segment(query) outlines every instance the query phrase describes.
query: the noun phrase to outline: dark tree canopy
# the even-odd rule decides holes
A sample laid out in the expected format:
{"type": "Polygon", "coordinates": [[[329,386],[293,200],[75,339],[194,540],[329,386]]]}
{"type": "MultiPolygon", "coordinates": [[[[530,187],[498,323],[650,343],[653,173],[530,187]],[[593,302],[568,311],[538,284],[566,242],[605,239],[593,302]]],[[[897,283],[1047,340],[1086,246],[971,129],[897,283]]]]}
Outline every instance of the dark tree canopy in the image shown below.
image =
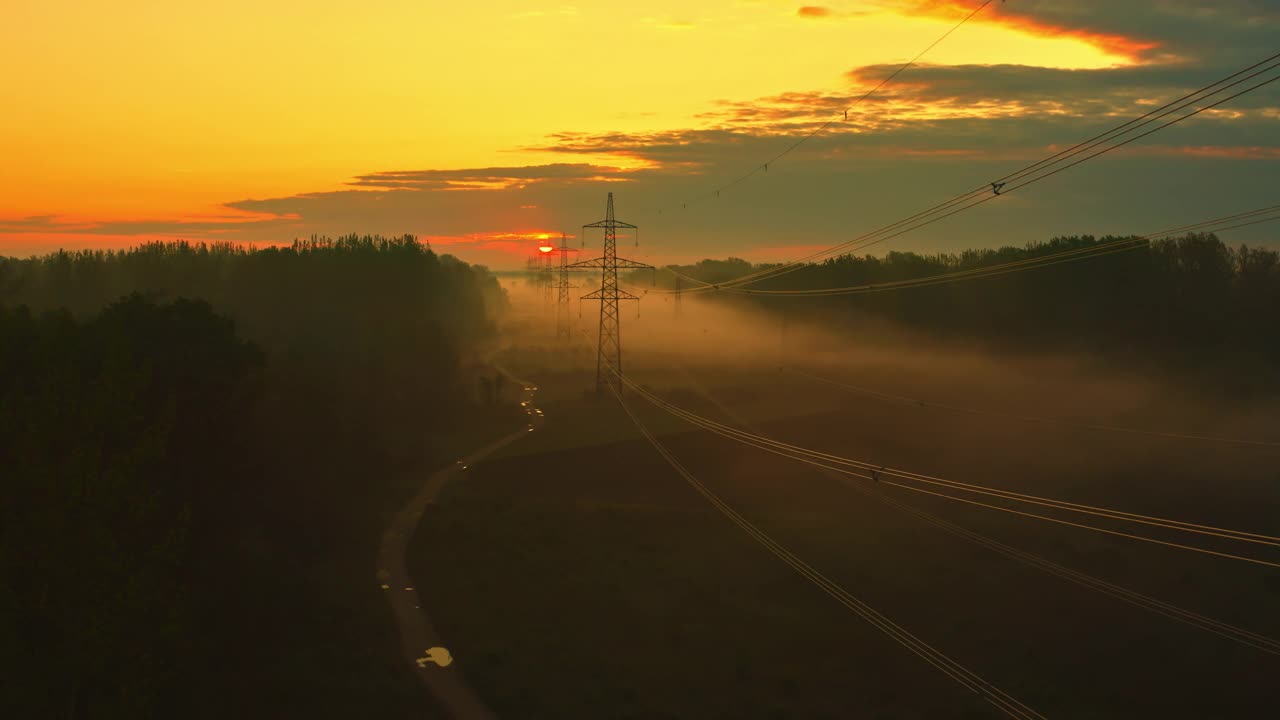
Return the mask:
{"type": "Polygon", "coordinates": [[[17,717],[52,717],[405,716],[426,707],[420,687],[399,660],[393,626],[372,576],[375,543],[389,508],[439,460],[451,434],[478,419],[469,367],[488,341],[506,298],[488,271],[430,251],[414,238],[346,237],[257,250],[227,245],[155,244],[128,251],[64,253],[25,260],[0,260],[0,601],[0,705],[17,717]]]}
{"type": "MultiPolygon", "coordinates": [[[[1133,352],[1194,351],[1252,355],[1271,363],[1280,359],[1280,334],[1275,323],[1280,304],[1280,252],[1266,249],[1227,246],[1213,234],[1192,234],[1155,241],[1134,249],[1027,271],[899,290],[827,297],[749,296],[749,302],[775,310],[835,318],[859,314],[869,314],[932,333],[1047,348],[1070,347],[1093,350],[1133,352]]],[[[872,285],[984,268],[1127,240],[1119,237],[1070,236],[1024,246],[928,255],[892,250],[882,257],[842,255],[750,285],[753,290],[808,289],[872,285]]],[[[777,265],[754,265],[732,257],[723,261],[708,260],[674,269],[709,283],[719,283],[777,265]]],[[[672,274],[664,273],[666,287],[675,286],[672,274]]]]}

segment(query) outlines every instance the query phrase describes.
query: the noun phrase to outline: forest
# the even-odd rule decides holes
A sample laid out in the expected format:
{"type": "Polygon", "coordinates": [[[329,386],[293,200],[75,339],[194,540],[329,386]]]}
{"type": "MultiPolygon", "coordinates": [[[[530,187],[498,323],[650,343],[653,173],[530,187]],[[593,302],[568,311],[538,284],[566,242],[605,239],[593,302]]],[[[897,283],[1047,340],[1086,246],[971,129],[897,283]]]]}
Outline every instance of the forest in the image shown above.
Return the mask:
{"type": "Polygon", "coordinates": [[[0,408],[0,653],[7,672],[0,684],[0,704],[19,717],[179,717],[274,716],[355,717],[377,710],[403,716],[427,705],[422,689],[399,660],[394,625],[374,580],[375,543],[389,511],[472,432],[516,422],[516,411],[480,389],[492,384],[480,362],[507,301],[488,271],[436,253],[413,238],[348,237],[259,250],[229,245],[153,244],[122,252],[59,253],[39,258],[0,260],[0,408]]]}
{"type": "MultiPolygon", "coordinates": [[[[1132,249],[1028,271],[887,292],[872,292],[796,300],[784,295],[730,295],[733,299],[792,316],[842,322],[869,316],[932,335],[1018,348],[1066,349],[1105,353],[1114,357],[1177,353],[1190,363],[1208,362],[1209,358],[1274,364],[1280,357],[1280,332],[1276,332],[1276,308],[1280,306],[1280,252],[1243,246],[1230,248],[1213,234],[1194,234],[1135,243],[1132,249]]],[[[1013,247],[926,255],[892,250],[881,257],[843,255],[747,286],[751,290],[808,289],[870,285],[972,270],[1131,240],[1120,237],[1069,236],[1013,247]]],[[[708,283],[719,283],[775,266],[731,258],[673,267],[676,271],[708,283]]],[[[658,283],[669,289],[675,286],[675,275],[659,272],[658,283]]],[[[637,287],[648,285],[648,275],[632,277],[637,287]]]]}

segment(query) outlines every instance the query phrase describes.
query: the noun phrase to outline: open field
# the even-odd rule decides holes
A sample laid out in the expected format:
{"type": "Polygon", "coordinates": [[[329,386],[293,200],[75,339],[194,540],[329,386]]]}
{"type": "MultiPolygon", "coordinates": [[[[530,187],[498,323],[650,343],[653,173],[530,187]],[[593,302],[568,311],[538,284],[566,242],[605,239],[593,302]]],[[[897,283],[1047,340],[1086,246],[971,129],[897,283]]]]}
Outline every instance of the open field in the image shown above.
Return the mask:
{"type": "MultiPolygon", "coordinates": [[[[524,372],[539,385],[547,426],[494,460],[478,465],[431,510],[411,550],[411,566],[434,591],[425,599],[467,676],[500,715],[508,717],[902,717],[995,717],[995,710],[817,590],[737,529],[684,483],[612,403],[588,399],[590,357],[563,360],[560,371],[524,372]]],[[[1051,718],[1253,718],[1280,703],[1279,658],[1148,612],[966,543],[806,466],[691,428],[633,394],[627,400],[681,462],[751,522],[849,591],[991,683],[1051,718]]],[[[759,433],[804,446],[958,480],[1270,534],[1280,513],[1280,448],[1234,447],[969,415],[855,395],[780,369],[677,357],[645,345],[631,355],[630,376],[681,406],[726,424],[746,420],[759,433]]],[[[1092,533],[891,488],[877,488],[886,495],[1007,544],[1137,591],[1271,637],[1280,636],[1280,570],[1092,533]]],[[[1089,370],[1037,376],[1030,366],[981,378],[959,361],[950,373],[869,359],[845,380],[935,402],[1197,432],[1264,434],[1267,408],[1224,404],[1218,413],[1194,393],[1175,397],[1089,370]]],[[[854,366],[812,368],[834,377],[854,366]]]]}

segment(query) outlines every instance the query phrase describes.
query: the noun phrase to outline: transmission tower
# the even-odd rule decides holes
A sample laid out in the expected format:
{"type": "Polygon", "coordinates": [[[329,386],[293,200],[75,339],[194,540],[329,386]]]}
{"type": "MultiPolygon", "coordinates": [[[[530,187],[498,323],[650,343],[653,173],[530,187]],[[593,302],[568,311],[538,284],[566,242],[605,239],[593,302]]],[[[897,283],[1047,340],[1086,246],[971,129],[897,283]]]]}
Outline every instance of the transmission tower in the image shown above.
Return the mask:
{"type": "Polygon", "coordinates": [[[622,390],[619,302],[623,300],[640,300],[637,296],[618,288],[617,269],[654,269],[651,265],[616,257],[617,228],[637,229],[637,226],[616,220],[614,210],[613,195],[610,191],[608,198],[605,220],[581,226],[585,228],[604,228],[603,257],[574,263],[568,267],[581,268],[600,268],[602,272],[601,290],[582,296],[582,299],[599,299],[600,303],[596,389],[599,396],[606,388],[611,387],[620,394],[622,390]]]}
{"type": "Polygon", "coordinates": [[[531,254],[527,259],[527,263],[526,272],[529,278],[529,283],[534,292],[541,295],[541,274],[538,268],[539,259],[531,254]]]}
{"type": "Polygon", "coordinates": [[[568,339],[572,337],[572,330],[570,320],[570,305],[569,288],[579,287],[569,283],[569,273],[578,271],[571,268],[568,262],[568,253],[578,251],[568,247],[564,233],[562,233],[560,246],[557,250],[559,257],[559,269],[557,282],[553,285],[558,290],[557,305],[557,339],[568,339]]]}
{"type": "Polygon", "coordinates": [[[543,251],[539,249],[532,252],[527,262],[527,271],[531,278],[531,284],[537,294],[541,299],[544,305],[549,305],[552,297],[553,277],[554,268],[552,266],[550,257],[552,251],[543,251]]]}
{"type": "Polygon", "coordinates": [[[681,314],[681,302],[682,292],[681,279],[678,274],[675,278],[674,307],[674,313],[678,318],[681,314]]]}
{"type": "Polygon", "coordinates": [[[540,258],[541,263],[540,274],[543,285],[543,295],[544,303],[549,305],[551,301],[553,282],[552,274],[553,270],[551,263],[550,252],[540,254],[540,258]]]}

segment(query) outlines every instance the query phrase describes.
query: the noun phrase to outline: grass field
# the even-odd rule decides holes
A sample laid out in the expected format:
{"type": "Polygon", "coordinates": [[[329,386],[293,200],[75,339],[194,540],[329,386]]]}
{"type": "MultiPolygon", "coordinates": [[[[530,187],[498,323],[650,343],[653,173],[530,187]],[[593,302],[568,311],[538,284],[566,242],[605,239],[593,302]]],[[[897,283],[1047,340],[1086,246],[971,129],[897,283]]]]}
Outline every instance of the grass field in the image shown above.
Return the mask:
{"type": "MultiPolygon", "coordinates": [[[[471,472],[430,510],[411,549],[410,564],[444,638],[479,693],[504,717],[954,718],[999,716],[996,710],[840,606],[760,547],[696,494],[637,433],[616,404],[591,400],[587,364],[525,375],[538,383],[547,426],[471,472]]],[[[799,464],[689,428],[631,394],[630,404],[690,470],[753,523],[852,593],[996,686],[1052,718],[1253,718],[1280,704],[1280,659],[1180,624],[1016,563],[932,527],[799,464]]],[[[1018,422],[996,421],[841,394],[810,380],[713,365],[674,367],[654,357],[633,362],[632,376],[683,406],[723,422],[739,416],[773,437],[862,459],[966,481],[1261,532],[1274,532],[1280,512],[1280,454],[1274,449],[1240,449],[1018,422]]],[[[882,489],[888,495],[1005,543],[1171,603],[1274,637],[1280,636],[1280,571],[1066,528],[900,490],[882,489]]],[[[891,390],[895,379],[939,401],[981,403],[1011,411],[1047,406],[1038,393],[1064,396],[1063,389],[1023,379],[1014,397],[956,385],[933,375],[933,384],[886,372],[859,376],[891,390]]],[[[1054,406],[1060,412],[1098,410],[1130,422],[1175,422],[1180,397],[1125,397],[1083,384],[1054,406]]],[[[1199,429],[1233,430],[1227,418],[1201,418],[1199,429]]]]}

